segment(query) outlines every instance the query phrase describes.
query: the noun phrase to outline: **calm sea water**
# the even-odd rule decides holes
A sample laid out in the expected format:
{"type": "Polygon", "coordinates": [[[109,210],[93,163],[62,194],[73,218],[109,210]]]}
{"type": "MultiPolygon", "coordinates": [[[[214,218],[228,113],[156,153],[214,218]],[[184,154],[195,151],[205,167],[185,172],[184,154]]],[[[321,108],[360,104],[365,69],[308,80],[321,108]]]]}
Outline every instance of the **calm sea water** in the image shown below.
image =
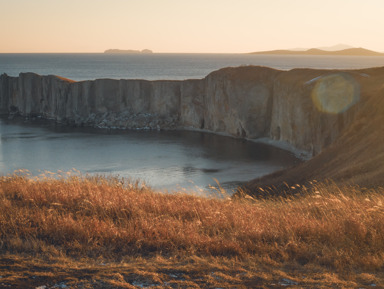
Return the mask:
{"type": "Polygon", "coordinates": [[[216,178],[225,189],[232,190],[241,182],[293,165],[299,161],[291,153],[269,146],[248,141],[206,133],[182,131],[121,131],[80,128],[72,128],[56,125],[50,122],[39,121],[35,122],[11,121],[0,118],[0,173],[4,175],[11,173],[17,169],[27,169],[34,175],[44,174],[45,170],[52,172],[60,170],[66,172],[75,168],[84,174],[116,175],[123,177],[142,180],[155,189],[164,190],[209,191],[209,185],[216,185],[216,178]]]}
{"type": "MultiPolygon", "coordinates": [[[[239,183],[295,164],[298,160],[290,153],[268,146],[222,136],[196,132],[110,131],[62,127],[43,122],[38,123],[11,122],[0,118],[0,175],[8,174],[17,169],[29,169],[35,176],[46,170],[54,172],[58,170],[67,171],[75,168],[85,174],[111,174],[136,179],[141,179],[154,188],[162,190],[177,190],[181,188],[197,191],[216,184],[215,178],[226,188],[233,188],[239,183]]],[[[227,66],[260,65],[286,70],[301,67],[333,69],[331,68],[350,69],[384,66],[384,57],[286,56],[270,56],[239,54],[137,54],[118,55],[97,54],[0,54],[0,73],[16,76],[21,72],[33,72],[43,75],[53,74],[76,80],[82,80],[102,78],[125,79],[145,79],[149,80],[202,78],[213,71],[227,66]]]]}
{"type": "Polygon", "coordinates": [[[149,80],[170,79],[178,80],[204,77],[212,71],[225,67],[247,65],[260,65],[285,70],[296,68],[353,69],[384,66],[384,57],[328,56],[294,56],[235,54],[129,54],[122,55],[116,54],[101,54],[0,54],[0,74],[5,73],[12,76],[16,76],[21,72],[33,72],[43,75],[53,74],[76,80],[91,80],[99,78],[126,79],[145,79],[149,80]]]}

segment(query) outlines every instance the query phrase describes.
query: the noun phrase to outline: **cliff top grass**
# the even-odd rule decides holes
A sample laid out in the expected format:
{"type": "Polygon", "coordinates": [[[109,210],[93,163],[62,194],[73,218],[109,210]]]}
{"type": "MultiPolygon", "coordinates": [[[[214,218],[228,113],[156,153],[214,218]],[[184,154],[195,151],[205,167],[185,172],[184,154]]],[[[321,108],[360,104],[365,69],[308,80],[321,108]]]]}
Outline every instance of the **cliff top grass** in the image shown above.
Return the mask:
{"type": "Polygon", "coordinates": [[[143,287],[164,288],[281,288],[288,285],[292,288],[358,288],[384,284],[384,189],[364,190],[357,187],[339,187],[334,184],[313,183],[311,189],[301,187],[301,193],[294,197],[274,198],[256,200],[249,196],[237,199],[206,198],[185,194],[158,193],[143,185],[122,179],[61,174],[32,177],[23,171],[12,175],[0,177],[0,287],[25,288],[64,286],[68,288],[138,288],[143,287]]]}

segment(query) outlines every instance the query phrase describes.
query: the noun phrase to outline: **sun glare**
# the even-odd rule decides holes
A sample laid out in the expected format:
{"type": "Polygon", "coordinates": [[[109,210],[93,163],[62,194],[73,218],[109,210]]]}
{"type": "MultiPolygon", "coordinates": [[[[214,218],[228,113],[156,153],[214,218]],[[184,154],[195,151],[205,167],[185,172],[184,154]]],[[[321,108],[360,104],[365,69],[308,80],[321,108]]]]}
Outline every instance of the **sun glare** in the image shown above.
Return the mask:
{"type": "Polygon", "coordinates": [[[341,113],[346,111],[353,105],[358,102],[359,98],[360,91],[359,86],[355,80],[350,76],[344,73],[336,73],[338,74],[333,74],[322,77],[318,80],[313,90],[311,95],[312,99],[318,110],[328,113],[335,114],[341,113]]]}

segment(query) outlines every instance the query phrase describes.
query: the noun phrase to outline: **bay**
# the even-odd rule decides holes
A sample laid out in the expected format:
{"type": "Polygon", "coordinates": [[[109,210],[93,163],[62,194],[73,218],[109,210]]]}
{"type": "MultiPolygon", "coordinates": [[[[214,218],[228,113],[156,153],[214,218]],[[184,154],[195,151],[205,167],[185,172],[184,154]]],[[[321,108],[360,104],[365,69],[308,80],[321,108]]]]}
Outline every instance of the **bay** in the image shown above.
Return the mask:
{"type": "Polygon", "coordinates": [[[75,128],[58,125],[52,122],[42,120],[38,121],[9,120],[2,118],[0,122],[0,174],[5,175],[10,174],[19,169],[26,169],[34,176],[47,175],[51,173],[77,171],[83,174],[113,176],[123,177],[134,180],[139,180],[157,190],[166,191],[178,191],[206,193],[216,189],[210,189],[211,186],[217,186],[217,181],[225,189],[230,192],[243,182],[293,165],[300,162],[292,153],[267,145],[203,132],[183,131],[161,131],[107,130],[87,128],[75,128]]]}

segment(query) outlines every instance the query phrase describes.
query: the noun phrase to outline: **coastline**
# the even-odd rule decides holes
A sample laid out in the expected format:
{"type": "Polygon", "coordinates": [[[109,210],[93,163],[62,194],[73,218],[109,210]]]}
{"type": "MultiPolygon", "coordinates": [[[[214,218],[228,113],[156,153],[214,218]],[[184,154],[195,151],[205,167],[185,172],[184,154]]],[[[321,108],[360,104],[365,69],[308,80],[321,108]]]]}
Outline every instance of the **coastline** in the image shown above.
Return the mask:
{"type": "Polygon", "coordinates": [[[247,139],[247,140],[258,143],[261,143],[273,146],[284,150],[292,153],[299,159],[303,161],[308,161],[313,157],[312,153],[304,150],[301,150],[295,147],[287,142],[279,140],[275,140],[268,138],[261,138],[257,139],[247,139]]]}
{"type": "Polygon", "coordinates": [[[340,179],[360,184],[381,183],[376,173],[369,168],[362,168],[349,154],[355,154],[354,158],[361,159],[363,154],[359,154],[353,149],[358,144],[363,147],[371,146],[372,150],[366,151],[364,162],[369,161],[375,163],[372,168],[376,167],[376,158],[372,158],[371,152],[380,150],[374,137],[370,144],[360,144],[367,136],[367,130],[381,125],[381,113],[367,113],[380,109],[383,67],[357,70],[330,70],[296,69],[285,71],[256,66],[244,66],[234,68],[230,67],[214,71],[202,79],[153,81],[125,79],[118,80],[102,79],[91,81],[71,82],[56,76],[42,76],[31,73],[20,74],[19,77],[10,77],[3,74],[0,78],[0,104],[1,112],[7,114],[18,114],[24,117],[40,116],[73,126],[89,126],[106,128],[147,129],[191,129],[244,139],[267,144],[287,150],[306,162],[299,170],[289,170],[290,179],[303,181],[315,178],[325,178],[340,179]],[[327,111],[311,98],[318,93],[338,97],[351,92],[354,101],[343,108],[327,111]],[[333,81],[342,81],[341,90],[334,94],[334,86],[328,84],[333,81]],[[361,126],[366,114],[373,115],[368,122],[375,125],[361,126]],[[366,172],[356,179],[355,174],[362,170],[366,172]],[[356,135],[361,135],[361,139],[356,139],[356,135]]]}
{"type": "Polygon", "coordinates": [[[257,138],[253,139],[249,138],[243,138],[236,136],[223,132],[215,132],[208,130],[189,127],[184,127],[180,128],[176,128],[176,130],[192,131],[208,133],[226,137],[229,137],[237,139],[242,139],[251,142],[257,143],[264,144],[278,148],[291,153],[298,159],[302,161],[306,161],[310,160],[313,156],[311,152],[299,149],[295,147],[287,142],[278,140],[274,140],[270,138],[264,137],[257,138]]]}
{"type": "Polygon", "coordinates": [[[3,146],[2,153],[9,155],[0,160],[0,171],[8,175],[19,169],[27,169],[32,175],[36,177],[46,171],[56,173],[60,171],[68,172],[75,168],[79,170],[81,175],[96,174],[139,180],[159,192],[186,192],[213,195],[222,188],[230,195],[256,176],[261,177],[279,170],[293,166],[300,161],[289,152],[264,144],[256,145],[248,140],[239,138],[226,134],[215,133],[205,130],[176,128],[172,129],[138,129],[100,128],[93,126],[69,126],[51,119],[45,119],[37,117],[26,118],[21,116],[15,116],[12,120],[2,114],[1,125],[3,146]],[[10,148],[10,143],[17,141],[19,149],[28,157],[25,161],[20,161],[12,156],[15,152],[10,148]],[[52,165],[44,155],[40,165],[35,155],[39,155],[36,147],[46,146],[45,155],[52,157],[52,165]],[[88,150],[93,152],[94,157],[82,148],[89,142],[90,146],[88,150]],[[66,157],[54,156],[53,153],[59,151],[66,157]],[[108,151],[108,157],[98,157],[108,151]],[[77,147],[77,153],[71,147],[77,147]],[[74,155],[79,155],[76,159],[72,159],[74,155]],[[137,144],[141,144],[142,152],[137,144]],[[32,149],[28,149],[28,143],[32,149]],[[105,147],[101,151],[100,146],[105,147]]]}

